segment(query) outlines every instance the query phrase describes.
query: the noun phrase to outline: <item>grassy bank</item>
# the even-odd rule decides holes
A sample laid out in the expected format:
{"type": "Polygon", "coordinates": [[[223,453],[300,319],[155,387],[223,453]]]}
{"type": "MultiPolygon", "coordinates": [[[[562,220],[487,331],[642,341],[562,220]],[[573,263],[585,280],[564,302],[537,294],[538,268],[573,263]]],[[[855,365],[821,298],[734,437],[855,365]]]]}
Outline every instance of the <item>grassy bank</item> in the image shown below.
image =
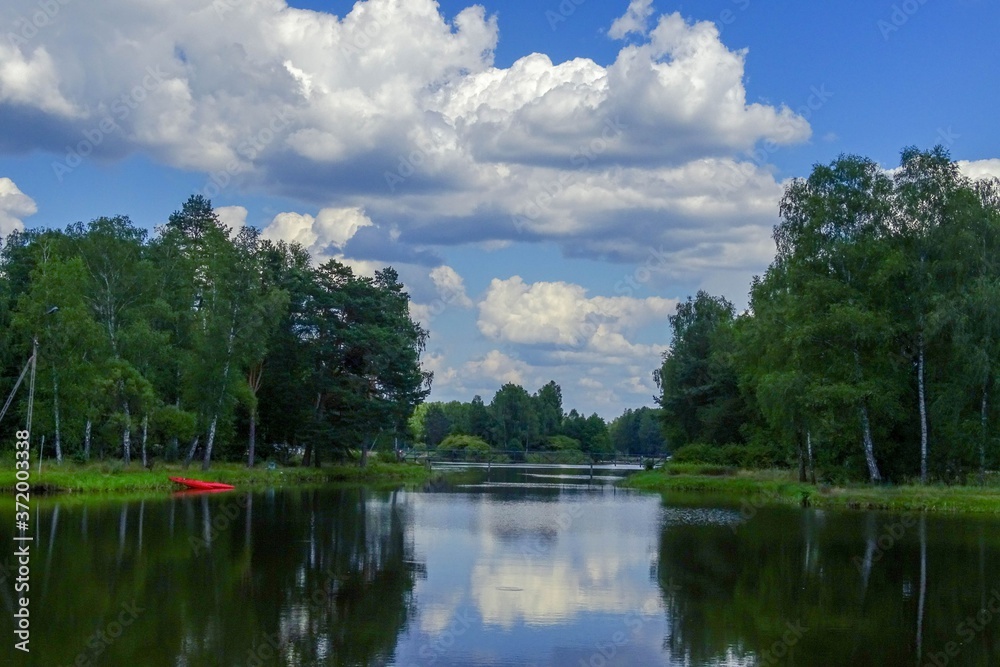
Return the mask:
{"type": "Polygon", "coordinates": [[[923,510],[932,511],[1000,513],[1000,488],[992,486],[978,486],[910,485],[888,486],[855,485],[845,486],[810,485],[798,482],[793,470],[741,470],[722,466],[691,464],[667,464],[664,469],[637,473],[623,481],[623,486],[642,490],[665,493],[675,491],[707,493],[728,496],[739,501],[747,500],[755,505],[778,504],[828,508],[906,511],[923,510]]]}
{"type": "MultiPolygon", "coordinates": [[[[44,465],[41,474],[32,468],[29,482],[35,493],[131,493],[145,491],[168,491],[182,488],[168,479],[169,475],[231,484],[240,489],[313,485],[337,482],[392,486],[424,483],[431,475],[422,465],[374,462],[362,468],[355,463],[339,465],[325,465],[321,468],[303,467],[279,467],[273,470],[260,466],[250,469],[240,463],[215,463],[209,471],[202,472],[199,466],[192,466],[185,470],[180,464],[158,464],[150,471],[137,464],[127,467],[118,462],[79,465],[70,463],[44,465]]],[[[0,469],[0,490],[7,492],[12,491],[16,482],[13,461],[4,460],[0,469]]]]}

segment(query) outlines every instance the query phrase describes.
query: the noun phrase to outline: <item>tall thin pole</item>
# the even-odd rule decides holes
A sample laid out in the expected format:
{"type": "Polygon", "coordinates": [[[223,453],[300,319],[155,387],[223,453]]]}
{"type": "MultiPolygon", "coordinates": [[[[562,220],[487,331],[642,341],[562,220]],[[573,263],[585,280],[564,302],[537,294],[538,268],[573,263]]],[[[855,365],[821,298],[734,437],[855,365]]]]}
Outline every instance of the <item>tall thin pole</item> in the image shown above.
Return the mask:
{"type": "Polygon", "coordinates": [[[37,336],[33,340],[33,348],[31,360],[31,368],[29,384],[29,399],[26,424],[26,430],[30,433],[32,424],[33,410],[33,399],[34,395],[38,345],[37,336]]]}
{"type": "MultiPolygon", "coordinates": [[[[37,353],[38,345],[37,336],[33,340],[33,350],[31,360],[31,368],[29,384],[29,397],[26,424],[26,429],[30,438],[33,416],[33,405],[37,360],[37,353]]],[[[40,438],[39,454],[38,473],[41,473],[42,450],[44,443],[44,437],[40,438]]]]}

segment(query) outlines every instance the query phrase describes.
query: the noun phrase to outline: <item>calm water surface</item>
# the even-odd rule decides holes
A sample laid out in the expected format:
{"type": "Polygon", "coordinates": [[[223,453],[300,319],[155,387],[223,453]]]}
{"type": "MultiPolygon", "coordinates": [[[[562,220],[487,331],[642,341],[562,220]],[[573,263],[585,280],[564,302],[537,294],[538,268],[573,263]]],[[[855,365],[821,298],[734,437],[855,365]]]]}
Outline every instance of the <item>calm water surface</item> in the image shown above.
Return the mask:
{"type": "MultiPolygon", "coordinates": [[[[572,469],[494,467],[419,491],[376,492],[352,488],[173,496],[126,502],[48,501],[33,510],[37,534],[31,554],[31,654],[13,650],[15,594],[10,555],[0,555],[4,637],[0,664],[149,666],[252,665],[328,665],[593,667],[663,665],[1000,665],[1000,521],[989,519],[753,507],[698,497],[660,497],[617,490],[610,482],[620,471],[572,469]]],[[[0,541],[12,546],[13,506],[0,504],[0,541]]]]}

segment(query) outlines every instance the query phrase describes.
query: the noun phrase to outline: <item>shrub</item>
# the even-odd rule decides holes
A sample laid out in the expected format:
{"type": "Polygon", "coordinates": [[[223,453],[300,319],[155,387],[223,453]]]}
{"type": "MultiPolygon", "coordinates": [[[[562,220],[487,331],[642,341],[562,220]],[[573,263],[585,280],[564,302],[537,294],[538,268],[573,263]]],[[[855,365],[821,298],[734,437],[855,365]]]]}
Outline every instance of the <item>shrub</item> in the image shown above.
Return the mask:
{"type": "Polygon", "coordinates": [[[544,445],[545,449],[556,451],[579,451],[581,447],[579,440],[563,435],[555,435],[547,438],[544,445]]]}
{"type": "Polygon", "coordinates": [[[723,446],[714,446],[702,444],[691,444],[680,448],[675,452],[671,460],[680,463],[691,463],[712,464],[737,468],[762,469],[778,467],[782,467],[782,462],[775,450],[764,445],[754,444],[747,445],[731,444],[723,446]]]}
{"type": "Polygon", "coordinates": [[[493,449],[483,440],[475,435],[448,435],[437,447],[438,452],[453,460],[460,458],[477,461],[484,461],[489,459],[493,449]]]}
{"type": "Polygon", "coordinates": [[[719,463],[729,466],[738,467],[744,467],[744,460],[745,448],[740,445],[730,444],[724,446],[719,449],[719,463]]]}
{"type": "Polygon", "coordinates": [[[544,463],[567,464],[587,464],[592,462],[591,456],[579,450],[574,449],[548,452],[531,452],[527,454],[526,459],[527,463],[544,463]]]}
{"type": "Polygon", "coordinates": [[[692,463],[723,464],[723,457],[719,447],[705,444],[689,444],[681,447],[674,451],[671,460],[672,462],[683,463],[692,463]]]}
{"type": "Polygon", "coordinates": [[[743,453],[742,466],[746,468],[763,469],[781,467],[785,467],[782,460],[773,448],[762,445],[752,444],[743,447],[743,453]]]}

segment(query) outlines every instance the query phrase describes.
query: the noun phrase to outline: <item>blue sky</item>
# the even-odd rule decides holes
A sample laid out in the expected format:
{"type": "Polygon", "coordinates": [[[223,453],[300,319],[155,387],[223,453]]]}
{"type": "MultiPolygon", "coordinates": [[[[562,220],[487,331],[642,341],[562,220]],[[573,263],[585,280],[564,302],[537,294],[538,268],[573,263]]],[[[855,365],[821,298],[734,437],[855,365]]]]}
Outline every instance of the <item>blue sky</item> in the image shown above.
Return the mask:
{"type": "Polygon", "coordinates": [[[431,332],[425,363],[435,374],[433,400],[489,398],[502,382],[516,381],[533,391],[552,378],[562,385],[565,405],[612,418],[625,408],[653,404],[652,371],[669,343],[667,318],[679,300],[703,288],[745,305],[749,278],[765,269],[773,254],[770,236],[784,184],[842,153],[862,153],[892,169],[903,146],[945,144],[970,176],[1000,175],[994,65],[999,59],[1000,6],[985,0],[856,1],[833,3],[765,3],[758,0],[716,0],[697,3],[581,0],[484,2],[375,0],[350,2],[199,0],[139,4],[125,0],[12,0],[0,10],[0,233],[24,226],[58,227],[103,215],[124,214],[151,231],[195,191],[209,195],[227,224],[258,226],[267,237],[303,242],[319,261],[334,257],[366,273],[390,263],[399,270],[413,298],[413,313],[431,332]]]}

